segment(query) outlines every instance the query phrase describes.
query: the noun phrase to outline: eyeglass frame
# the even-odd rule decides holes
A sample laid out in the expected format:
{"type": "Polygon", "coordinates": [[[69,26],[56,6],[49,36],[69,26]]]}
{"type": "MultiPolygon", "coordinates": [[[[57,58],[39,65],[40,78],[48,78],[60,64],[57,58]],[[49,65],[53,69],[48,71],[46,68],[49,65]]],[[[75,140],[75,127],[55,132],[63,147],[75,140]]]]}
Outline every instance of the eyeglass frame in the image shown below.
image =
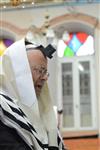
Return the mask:
{"type": "Polygon", "coordinates": [[[43,66],[32,66],[31,69],[32,67],[32,72],[35,71],[42,77],[46,76],[49,77],[50,75],[48,71],[47,72],[47,68],[46,70],[43,66]]]}

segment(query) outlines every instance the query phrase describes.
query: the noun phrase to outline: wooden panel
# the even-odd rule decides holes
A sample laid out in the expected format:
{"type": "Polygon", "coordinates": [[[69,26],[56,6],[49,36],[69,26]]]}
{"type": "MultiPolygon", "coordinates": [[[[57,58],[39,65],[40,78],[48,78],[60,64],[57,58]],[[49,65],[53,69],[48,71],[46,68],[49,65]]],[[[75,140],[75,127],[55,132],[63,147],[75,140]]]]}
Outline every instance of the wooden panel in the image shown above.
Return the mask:
{"type": "Polygon", "coordinates": [[[89,136],[99,135],[99,131],[97,130],[93,130],[95,131],[68,131],[62,132],[63,139],[64,138],[78,137],[89,136]]]}
{"type": "Polygon", "coordinates": [[[64,140],[65,147],[69,150],[100,150],[100,139],[96,138],[89,138],[87,139],[80,139],[68,140],[64,140]]]}

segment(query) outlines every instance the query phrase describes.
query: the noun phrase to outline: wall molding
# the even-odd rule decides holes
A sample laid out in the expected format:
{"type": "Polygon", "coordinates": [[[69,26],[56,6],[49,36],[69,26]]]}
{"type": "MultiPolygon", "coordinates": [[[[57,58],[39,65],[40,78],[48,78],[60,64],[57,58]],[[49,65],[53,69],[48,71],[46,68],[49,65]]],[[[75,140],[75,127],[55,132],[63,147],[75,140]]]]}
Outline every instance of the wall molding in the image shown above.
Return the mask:
{"type": "Polygon", "coordinates": [[[96,28],[100,29],[100,21],[95,17],[91,16],[81,13],[74,13],[76,14],[70,13],[72,14],[67,14],[60,16],[54,18],[50,20],[49,25],[50,23],[50,27],[55,27],[57,25],[62,24],[66,22],[66,23],[69,22],[74,22],[74,21],[78,22],[82,22],[82,23],[91,25],[95,28],[96,28]]]}
{"type": "MultiPolygon", "coordinates": [[[[95,28],[100,29],[100,21],[95,17],[80,13],[74,13],[76,14],[70,13],[72,14],[67,14],[55,17],[49,21],[49,23],[50,27],[55,28],[59,25],[59,26],[63,24],[64,23],[72,22],[76,21],[77,23],[80,22],[84,24],[87,24],[91,26],[95,29],[95,28]]],[[[7,30],[14,33],[14,34],[16,33],[18,35],[25,35],[29,29],[30,28],[20,28],[20,27],[13,24],[9,22],[3,21],[5,20],[0,20],[0,27],[5,30],[7,30]]],[[[39,28],[38,29],[39,31],[43,31],[45,27],[45,25],[44,25],[39,28]]]]}
{"type": "Polygon", "coordinates": [[[28,28],[21,28],[17,26],[12,24],[12,23],[1,20],[0,21],[0,26],[2,30],[10,30],[8,31],[13,32],[19,35],[24,35],[28,30],[28,28]]]}

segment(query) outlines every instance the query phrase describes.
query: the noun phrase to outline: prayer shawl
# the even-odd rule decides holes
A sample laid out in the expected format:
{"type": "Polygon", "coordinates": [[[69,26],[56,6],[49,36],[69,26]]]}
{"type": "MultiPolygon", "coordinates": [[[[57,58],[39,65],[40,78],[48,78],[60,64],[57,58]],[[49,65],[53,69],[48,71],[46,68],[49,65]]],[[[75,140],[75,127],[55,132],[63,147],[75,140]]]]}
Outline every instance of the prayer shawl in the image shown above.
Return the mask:
{"type": "Polygon", "coordinates": [[[0,120],[1,120],[3,124],[16,130],[18,134],[32,150],[64,150],[62,139],[57,129],[57,125],[55,116],[52,103],[51,100],[47,83],[45,84],[43,88],[40,96],[38,100],[37,99],[35,93],[34,86],[30,69],[27,57],[24,38],[22,40],[15,42],[13,45],[8,48],[4,54],[0,59],[0,69],[1,67],[0,74],[0,120]]]}

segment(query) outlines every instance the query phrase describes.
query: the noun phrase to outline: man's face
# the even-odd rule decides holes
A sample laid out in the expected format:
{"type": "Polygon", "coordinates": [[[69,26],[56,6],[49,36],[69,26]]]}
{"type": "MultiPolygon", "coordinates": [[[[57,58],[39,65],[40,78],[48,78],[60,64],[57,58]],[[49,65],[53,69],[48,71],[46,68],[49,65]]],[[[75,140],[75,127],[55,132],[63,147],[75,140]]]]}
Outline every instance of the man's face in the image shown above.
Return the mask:
{"type": "Polygon", "coordinates": [[[42,88],[44,84],[44,82],[48,79],[47,66],[47,59],[45,58],[40,50],[31,50],[27,52],[29,62],[32,74],[32,76],[33,80],[36,93],[37,96],[39,96],[42,88]]]}

